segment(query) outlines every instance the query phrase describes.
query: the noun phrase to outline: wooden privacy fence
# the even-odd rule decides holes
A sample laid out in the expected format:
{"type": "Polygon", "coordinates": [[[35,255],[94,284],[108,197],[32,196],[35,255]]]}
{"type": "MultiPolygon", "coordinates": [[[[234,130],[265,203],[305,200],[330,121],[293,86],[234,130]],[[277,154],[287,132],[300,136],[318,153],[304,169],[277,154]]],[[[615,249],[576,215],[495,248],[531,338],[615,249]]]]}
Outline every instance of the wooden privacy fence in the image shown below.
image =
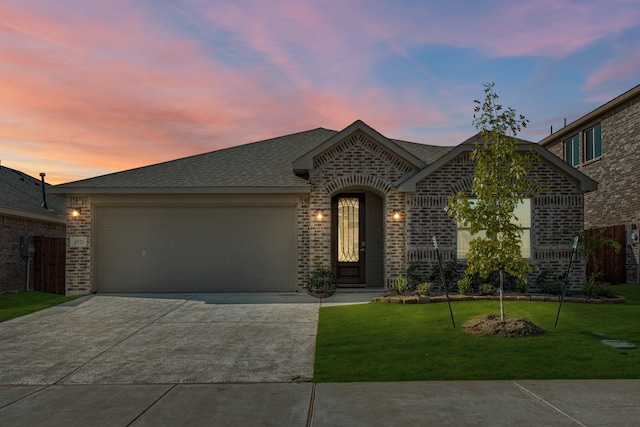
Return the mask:
{"type": "MultiPolygon", "coordinates": [[[[596,257],[599,269],[602,273],[597,279],[601,281],[616,284],[626,283],[627,279],[626,262],[626,229],[625,225],[619,225],[602,228],[586,229],[586,234],[587,238],[591,238],[600,235],[600,238],[605,238],[615,240],[622,246],[618,254],[610,245],[601,245],[596,250],[596,257]]],[[[586,271],[587,277],[593,273],[595,269],[592,260],[588,257],[586,271]]]]}
{"type": "Polygon", "coordinates": [[[65,271],[66,249],[66,239],[40,236],[34,236],[34,241],[35,253],[33,258],[34,270],[33,290],[51,293],[61,294],[65,294],[65,271]]]}

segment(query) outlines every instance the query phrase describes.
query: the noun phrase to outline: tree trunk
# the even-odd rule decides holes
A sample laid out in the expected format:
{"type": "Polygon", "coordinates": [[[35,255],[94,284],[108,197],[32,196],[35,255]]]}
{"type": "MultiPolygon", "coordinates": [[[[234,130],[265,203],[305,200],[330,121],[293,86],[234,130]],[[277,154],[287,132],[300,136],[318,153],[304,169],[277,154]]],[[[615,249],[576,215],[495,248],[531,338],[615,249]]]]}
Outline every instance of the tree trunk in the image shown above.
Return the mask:
{"type": "Polygon", "coordinates": [[[499,286],[500,311],[500,316],[501,322],[505,322],[504,309],[504,304],[503,293],[504,295],[503,288],[503,272],[502,267],[499,271],[499,277],[500,281],[499,286]]]}

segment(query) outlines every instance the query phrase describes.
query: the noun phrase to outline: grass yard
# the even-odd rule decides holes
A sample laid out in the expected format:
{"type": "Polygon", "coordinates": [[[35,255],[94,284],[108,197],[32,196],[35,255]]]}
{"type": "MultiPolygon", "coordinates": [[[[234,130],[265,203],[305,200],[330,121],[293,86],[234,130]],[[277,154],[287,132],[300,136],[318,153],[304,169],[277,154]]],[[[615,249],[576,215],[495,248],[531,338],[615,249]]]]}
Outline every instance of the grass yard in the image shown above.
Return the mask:
{"type": "Polygon", "coordinates": [[[557,328],[553,328],[559,303],[543,302],[505,302],[505,313],[528,318],[546,330],[544,336],[523,338],[485,337],[473,336],[462,331],[462,323],[479,315],[499,312],[499,301],[468,301],[452,303],[457,329],[452,328],[447,303],[411,305],[375,303],[369,304],[321,308],[316,350],[314,382],[329,382],[431,380],[581,379],[640,379],[640,350],[619,350],[603,344],[593,333],[601,333],[608,339],[624,340],[640,346],[640,285],[618,285],[614,292],[626,296],[627,304],[614,305],[564,303],[557,328]]]}
{"type": "Polygon", "coordinates": [[[68,297],[60,295],[33,291],[34,292],[26,292],[8,293],[0,294],[0,322],[24,315],[50,307],[78,298],[77,296],[68,297]]]}

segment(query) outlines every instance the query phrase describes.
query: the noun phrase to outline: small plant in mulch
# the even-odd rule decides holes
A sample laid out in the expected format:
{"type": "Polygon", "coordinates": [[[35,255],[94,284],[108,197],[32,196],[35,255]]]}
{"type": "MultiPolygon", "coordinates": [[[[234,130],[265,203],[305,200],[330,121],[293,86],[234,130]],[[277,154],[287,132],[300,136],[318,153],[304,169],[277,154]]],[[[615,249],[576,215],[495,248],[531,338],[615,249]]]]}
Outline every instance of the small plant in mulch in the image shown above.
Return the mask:
{"type": "Polygon", "coordinates": [[[489,314],[469,320],[462,327],[464,331],[479,336],[485,336],[489,335],[509,337],[526,337],[543,335],[545,330],[536,325],[528,319],[505,315],[504,322],[500,320],[500,314],[489,314]]]}
{"type": "Polygon", "coordinates": [[[428,296],[432,286],[430,282],[423,282],[416,285],[416,288],[415,293],[420,296],[428,296]]]}
{"type": "Polygon", "coordinates": [[[404,295],[407,290],[407,281],[406,277],[401,275],[394,280],[391,285],[391,289],[395,295],[404,295]]]}
{"type": "Polygon", "coordinates": [[[316,267],[311,273],[309,281],[307,285],[307,292],[311,295],[317,298],[325,298],[331,296],[335,291],[336,285],[333,272],[329,269],[323,266],[317,261],[316,267]]]}

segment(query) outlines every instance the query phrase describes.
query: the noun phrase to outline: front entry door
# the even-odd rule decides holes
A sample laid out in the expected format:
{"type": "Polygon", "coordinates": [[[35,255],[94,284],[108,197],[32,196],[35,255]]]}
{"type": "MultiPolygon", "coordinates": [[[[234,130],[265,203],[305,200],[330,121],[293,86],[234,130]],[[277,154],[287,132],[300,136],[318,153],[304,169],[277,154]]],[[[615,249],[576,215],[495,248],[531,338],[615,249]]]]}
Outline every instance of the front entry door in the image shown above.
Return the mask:
{"type": "Polygon", "coordinates": [[[341,194],[333,197],[332,218],[332,255],[337,284],[365,284],[365,278],[365,199],[364,194],[341,194]]]}

